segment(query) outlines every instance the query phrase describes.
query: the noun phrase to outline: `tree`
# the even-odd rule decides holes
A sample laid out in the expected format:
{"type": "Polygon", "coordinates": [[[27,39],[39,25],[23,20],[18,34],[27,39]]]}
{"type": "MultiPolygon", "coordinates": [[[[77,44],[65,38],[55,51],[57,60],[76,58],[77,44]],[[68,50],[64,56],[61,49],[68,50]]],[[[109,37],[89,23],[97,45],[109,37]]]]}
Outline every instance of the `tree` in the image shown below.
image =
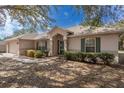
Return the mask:
{"type": "Polygon", "coordinates": [[[30,28],[26,29],[24,29],[18,30],[13,32],[13,35],[4,37],[4,39],[0,39],[1,40],[3,40],[14,37],[24,34],[29,33],[33,33],[38,32],[34,29],[30,28]]]}
{"type": "Polygon", "coordinates": [[[50,11],[50,6],[45,6],[41,5],[43,6],[34,5],[36,6],[32,5],[18,5],[14,6],[16,5],[11,6],[7,5],[8,6],[0,6],[0,26],[4,26],[6,21],[6,17],[8,14],[11,18],[11,20],[15,19],[16,20],[23,25],[27,25],[28,24],[32,26],[30,27],[36,28],[38,26],[42,28],[46,27],[46,23],[47,25],[50,24],[51,21],[55,21],[48,16],[48,12],[50,11]]]}
{"type": "Polygon", "coordinates": [[[124,27],[124,20],[122,20],[118,22],[110,26],[115,27],[124,27]]]}
{"type": "MultiPolygon", "coordinates": [[[[15,5],[17,6],[13,5],[11,6],[7,5],[9,6],[5,5],[7,6],[0,6],[0,25],[3,26],[4,26],[6,21],[6,17],[8,14],[11,18],[13,21],[13,19],[18,20],[18,22],[24,25],[31,25],[31,27],[36,28],[37,26],[42,28],[46,27],[45,28],[49,25],[50,25],[51,22],[56,21],[48,16],[50,15],[48,15],[51,9],[51,7],[54,7],[57,11],[57,8],[60,6],[50,6],[46,5],[48,6],[40,5],[42,6],[37,5],[33,6],[35,5],[15,5]]],[[[78,11],[76,12],[80,12],[82,11],[84,15],[83,17],[82,15],[82,25],[99,26],[106,24],[104,23],[104,19],[105,17],[109,17],[112,21],[117,22],[119,18],[119,12],[123,13],[124,9],[124,7],[122,6],[117,5],[113,6],[107,5],[108,6],[92,5],[80,5],[76,6],[72,6],[78,11]]]]}
{"type": "Polygon", "coordinates": [[[33,33],[37,32],[35,29],[31,28],[27,29],[23,29],[16,31],[15,30],[12,36],[13,37],[17,36],[28,33],[33,33]]]}
{"type": "Polygon", "coordinates": [[[124,13],[123,14],[124,10],[124,6],[120,6],[118,5],[114,6],[106,5],[107,6],[103,5],[105,6],[101,5],[103,6],[97,5],[87,5],[83,6],[74,6],[74,8],[76,8],[78,12],[82,11],[84,14],[83,18],[81,19],[84,19],[82,23],[82,25],[98,26],[101,26],[107,23],[104,23],[105,16],[107,18],[108,16],[108,18],[107,22],[108,20],[111,21],[109,20],[113,21],[114,24],[115,22],[119,21],[120,17],[118,16],[122,15],[123,17],[124,13]]]}

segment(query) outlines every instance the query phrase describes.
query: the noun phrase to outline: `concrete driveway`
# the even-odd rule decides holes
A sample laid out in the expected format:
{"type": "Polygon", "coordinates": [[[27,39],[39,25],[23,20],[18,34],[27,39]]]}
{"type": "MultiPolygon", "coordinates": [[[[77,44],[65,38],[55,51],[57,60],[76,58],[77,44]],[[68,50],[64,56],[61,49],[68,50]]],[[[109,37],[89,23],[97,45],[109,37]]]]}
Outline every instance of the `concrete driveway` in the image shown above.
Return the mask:
{"type": "Polygon", "coordinates": [[[48,57],[40,58],[34,58],[23,56],[18,56],[14,54],[10,53],[1,53],[0,56],[0,58],[12,58],[10,59],[15,60],[19,62],[26,63],[37,63],[53,60],[51,59],[56,59],[58,57],[50,57],[46,58],[48,57]]]}

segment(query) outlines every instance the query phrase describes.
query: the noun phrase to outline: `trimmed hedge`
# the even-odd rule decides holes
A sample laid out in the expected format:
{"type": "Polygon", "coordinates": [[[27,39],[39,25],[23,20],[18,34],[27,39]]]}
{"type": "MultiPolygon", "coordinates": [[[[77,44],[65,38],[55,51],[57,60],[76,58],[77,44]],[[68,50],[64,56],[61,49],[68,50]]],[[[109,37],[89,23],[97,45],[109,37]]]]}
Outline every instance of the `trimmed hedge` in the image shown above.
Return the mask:
{"type": "Polygon", "coordinates": [[[30,57],[34,57],[35,51],[36,50],[27,50],[26,53],[27,56],[30,57]]]}
{"type": "Polygon", "coordinates": [[[45,54],[40,50],[27,50],[26,53],[27,56],[30,57],[40,58],[45,54]]]}
{"type": "Polygon", "coordinates": [[[37,58],[41,58],[43,56],[43,52],[39,50],[35,51],[34,57],[37,58]]]}
{"type": "Polygon", "coordinates": [[[82,62],[89,62],[94,63],[99,62],[99,59],[103,61],[101,62],[104,62],[104,64],[109,64],[114,61],[115,56],[113,54],[109,53],[91,53],[77,52],[78,53],[70,52],[66,52],[65,51],[64,56],[66,59],[67,60],[77,61],[82,62]]]}

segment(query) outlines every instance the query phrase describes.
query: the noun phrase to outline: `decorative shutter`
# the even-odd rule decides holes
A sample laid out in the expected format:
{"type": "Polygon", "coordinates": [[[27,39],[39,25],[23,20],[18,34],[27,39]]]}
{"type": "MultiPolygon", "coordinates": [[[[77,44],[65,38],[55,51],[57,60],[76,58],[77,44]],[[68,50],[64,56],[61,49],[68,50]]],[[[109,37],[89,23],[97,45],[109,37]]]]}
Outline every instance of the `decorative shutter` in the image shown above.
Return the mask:
{"type": "Polygon", "coordinates": [[[96,37],[96,52],[100,52],[101,50],[101,42],[100,37],[96,37]]]}
{"type": "Polygon", "coordinates": [[[45,50],[47,50],[47,41],[45,41],[45,50]]]}
{"type": "Polygon", "coordinates": [[[81,41],[81,52],[85,52],[85,38],[82,38],[81,41]]]}
{"type": "Polygon", "coordinates": [[[39,49],[39,42],[36,42],[36,49],[39,49]]]}

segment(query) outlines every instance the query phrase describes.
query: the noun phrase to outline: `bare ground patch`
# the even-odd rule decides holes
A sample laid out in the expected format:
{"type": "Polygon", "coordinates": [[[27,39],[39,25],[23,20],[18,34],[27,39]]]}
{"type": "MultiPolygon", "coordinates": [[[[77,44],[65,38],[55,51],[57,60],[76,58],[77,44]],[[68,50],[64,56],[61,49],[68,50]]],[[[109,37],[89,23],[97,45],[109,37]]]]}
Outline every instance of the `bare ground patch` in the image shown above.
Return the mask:
{"type": "Polygon", "coordinates": [[[40,63],[26,64],[13,60],[10,58],[1,58],[0,61],[0,87],[41,87],[49,87],[73,87],[124,87],[124,66],[109,66],[94,64],[81,63],[77,62],[67,61],[65,62],[59,59],[52,59],[49,61],[42,62],[40,63]]]}

